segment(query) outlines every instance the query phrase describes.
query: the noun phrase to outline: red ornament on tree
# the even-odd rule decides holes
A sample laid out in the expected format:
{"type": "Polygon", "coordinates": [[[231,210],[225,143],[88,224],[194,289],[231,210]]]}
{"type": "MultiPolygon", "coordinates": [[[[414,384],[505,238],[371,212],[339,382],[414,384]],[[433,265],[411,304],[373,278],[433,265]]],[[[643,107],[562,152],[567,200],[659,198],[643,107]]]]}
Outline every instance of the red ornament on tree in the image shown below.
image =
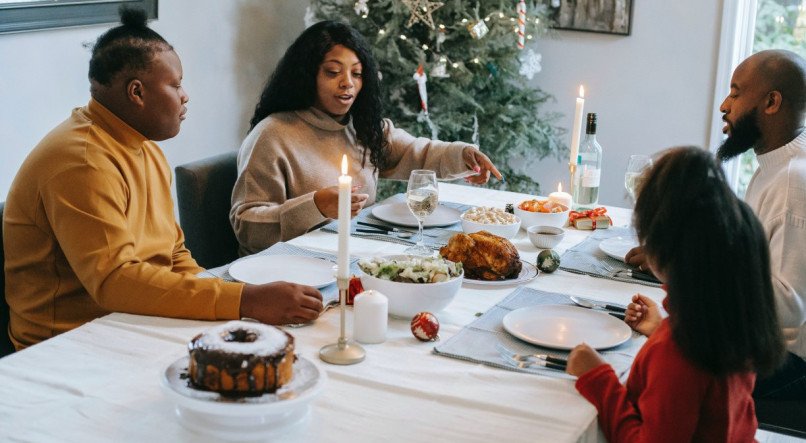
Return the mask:
{"type": "Polygon", "coordinates": [[[434,341],[438,340],[439,322],[435,315],[429,312],[420,312],[413,317],[411,323],[411,331],[416,338],[421,341],[434,341]]]}

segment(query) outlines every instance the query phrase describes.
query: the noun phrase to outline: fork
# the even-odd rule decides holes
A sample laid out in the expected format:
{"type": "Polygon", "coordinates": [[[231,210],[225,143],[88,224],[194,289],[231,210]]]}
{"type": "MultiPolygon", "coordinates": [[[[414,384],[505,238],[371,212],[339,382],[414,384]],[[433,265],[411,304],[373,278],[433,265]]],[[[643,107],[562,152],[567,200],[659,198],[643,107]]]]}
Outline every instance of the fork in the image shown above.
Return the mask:
{"type": "MultiPolygon", "coordinates": [[[[340,300],[338,299],[334,299],[325,304],[321,312],[320,311],[320,316],[326,312],[330,309],[334,307],[339,306],[340,300]]],[[[298,328],[309,325],[313,322],[304,322],[302,323],[288,324],[285,326],[292,328],[298,328]]]]}
{"type": "Polygon", "coordinates": [[[499,343],[496,343],[496,348],[501,356],[505,358],[510,363],[522,369],[537,365],[553,369],[561,370],[565,371],[567,364],[567,360],[562,358],[555,357],[545,354],[520,354],[510,350],[499,343]]]}

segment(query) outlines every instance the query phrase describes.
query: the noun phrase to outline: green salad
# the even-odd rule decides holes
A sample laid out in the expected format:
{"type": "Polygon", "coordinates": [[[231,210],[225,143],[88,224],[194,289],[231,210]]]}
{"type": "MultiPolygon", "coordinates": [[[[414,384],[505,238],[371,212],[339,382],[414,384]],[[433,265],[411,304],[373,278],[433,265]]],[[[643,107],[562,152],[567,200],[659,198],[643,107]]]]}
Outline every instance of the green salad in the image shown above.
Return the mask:
{"type": "Polygon", "coordinates": [[[453,262],[440,257],[409,257],[405,259],[393,259],[377,257],[370,259],[361,259],[358,264],[361,270],[372,277],[398,282],[415,283],[433,283],[446,281],[459,276],[462,272],[462,264],[453,262]]]}

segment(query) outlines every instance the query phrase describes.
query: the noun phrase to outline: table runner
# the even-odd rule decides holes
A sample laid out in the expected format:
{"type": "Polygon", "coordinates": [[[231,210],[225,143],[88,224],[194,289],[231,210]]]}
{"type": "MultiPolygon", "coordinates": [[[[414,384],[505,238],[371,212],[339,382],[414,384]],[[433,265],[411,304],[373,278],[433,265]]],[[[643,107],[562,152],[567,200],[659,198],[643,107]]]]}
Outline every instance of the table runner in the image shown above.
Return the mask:
{"type": "MultiPolygon", "coordinates": [[[[570,352],[536,346],[516,338],[503,329],[503,316],[514,310],[528,306],[555,304],[573,305],[568,295],[564,294],[547,292],[525,287],[520,287],[445,342],[434,347],[433,352],[439,355],[469,361],[503,369],[568,379],[576,378],[562,371],[536,366],[528,368],[520,368],[507,364],[496,349],[496,344],[500,343],[511,350],[525,354],[541,353],[556,357],[567,358],[570,352]]],[[[605,360],[612,365],[619,378],[629,369],[636,354],[644,341],[639,334],[633,332],[633,337],[620,346],[600,352],[605,360]]]]}
{"type": "MultiPolygon", "coordinates": [[[[415,232],[414,236],[408,239],[402,239],[391,233],[385,234],[371,234],[356,232],[356,228],[365,229],[374,229],[366,226],[358,225],[357,220],[385,226],[391,228],[400,226],[380,220],[372,215],[371,211],[376,206],[371,206],[361,210],[357,216],[351,220],[351,235],[353,236],[407,245],[415,245],[418,239],[417,228],[403,228],[415,232]]],[[[427,235],[423,237],[425,245],[433,249],[438,249],[447,244],[448,240],[455,234],[462,231],[461,222],[452,225],[436,228],[426,228],[422,231],[427,235]]],[[[451,202],[441,202],[438,204],[463,212],[474,206],[451,202]]],[[[400,193],[392,196],[377,205],[405,202],[405,194],[400,193]]],[[[321,227],[324,232],[338,233],[338,221],[335,220],[321,227]]]]}
{"type": "Polygon", "coordinates": [[[621,260],[614,259],[603,252],[599,247],[601,241],[618,236],[627,237],[635,237],[635,233],[631,228],[619,227],[611,227],[603,230],[597,230],[583,241],[568,249],[561,257],[560,269],[570,272],[629,283],[635,283],[653,287],[660,287],[661,283],[650,282],[626,276],[619,276],[618,273],[635,269],[621,260]]]}
{"type": "MultiPolygon", "coordinates": [[[[258,253],[252,256],[277,255],[285,255],[304,256],[323,259],[332,262],[335,267],[336,260],[336,256],[332,254],[305,249],[282,242],[280,242],[258,253]]],[[[232,263],[215,268],[209,269],[197,275],[201,277],[217,277],[227,281],[236,281],[230,275],[228,270],[232,263]]],[[[320,289],[323,299],[323,304],[327,305],[328,302],[338,300],[338,286],[334,283],[320,289]]],[[[358,274],[358,258],[351,258],[351,273],[354,275],[358,274]]],[[[249,256],[238,259],[241,260],[251,257],[249,256]]]]}

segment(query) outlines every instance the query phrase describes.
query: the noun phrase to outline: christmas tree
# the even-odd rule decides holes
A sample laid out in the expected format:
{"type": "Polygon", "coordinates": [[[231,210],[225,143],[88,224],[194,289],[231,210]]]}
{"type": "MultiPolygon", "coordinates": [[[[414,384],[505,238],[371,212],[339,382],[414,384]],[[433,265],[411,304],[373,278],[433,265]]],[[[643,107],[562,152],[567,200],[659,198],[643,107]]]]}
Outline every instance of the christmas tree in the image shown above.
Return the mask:
{"type": "MultiPolygon", "coordinates": [[[[386,100],[386,114],[395,124],[413,134],[449,141],[460,140],[478,144],[502,172],[506,182],[489,181],[488,186],[533,194],[540,193],[539,183],[526,173],[530,164],[548,156],[560,157],[568,150],[560,136],[566,131],[555,126],[559,114],[539,112],[539,108],[554,97],[526,83],[540,69],[540,55],[534,51],[536,37],[545,34],[549,27],[548,8],[539,3],[511,0],[445,1],[414,0],[312,0],[306,20],[310,23],[326,19],[347,22],[361,32],[371,44],[380,69],[386,100]]],[[[398,184],[382,183],[379,196],[402,190],[398,184]]]]}

